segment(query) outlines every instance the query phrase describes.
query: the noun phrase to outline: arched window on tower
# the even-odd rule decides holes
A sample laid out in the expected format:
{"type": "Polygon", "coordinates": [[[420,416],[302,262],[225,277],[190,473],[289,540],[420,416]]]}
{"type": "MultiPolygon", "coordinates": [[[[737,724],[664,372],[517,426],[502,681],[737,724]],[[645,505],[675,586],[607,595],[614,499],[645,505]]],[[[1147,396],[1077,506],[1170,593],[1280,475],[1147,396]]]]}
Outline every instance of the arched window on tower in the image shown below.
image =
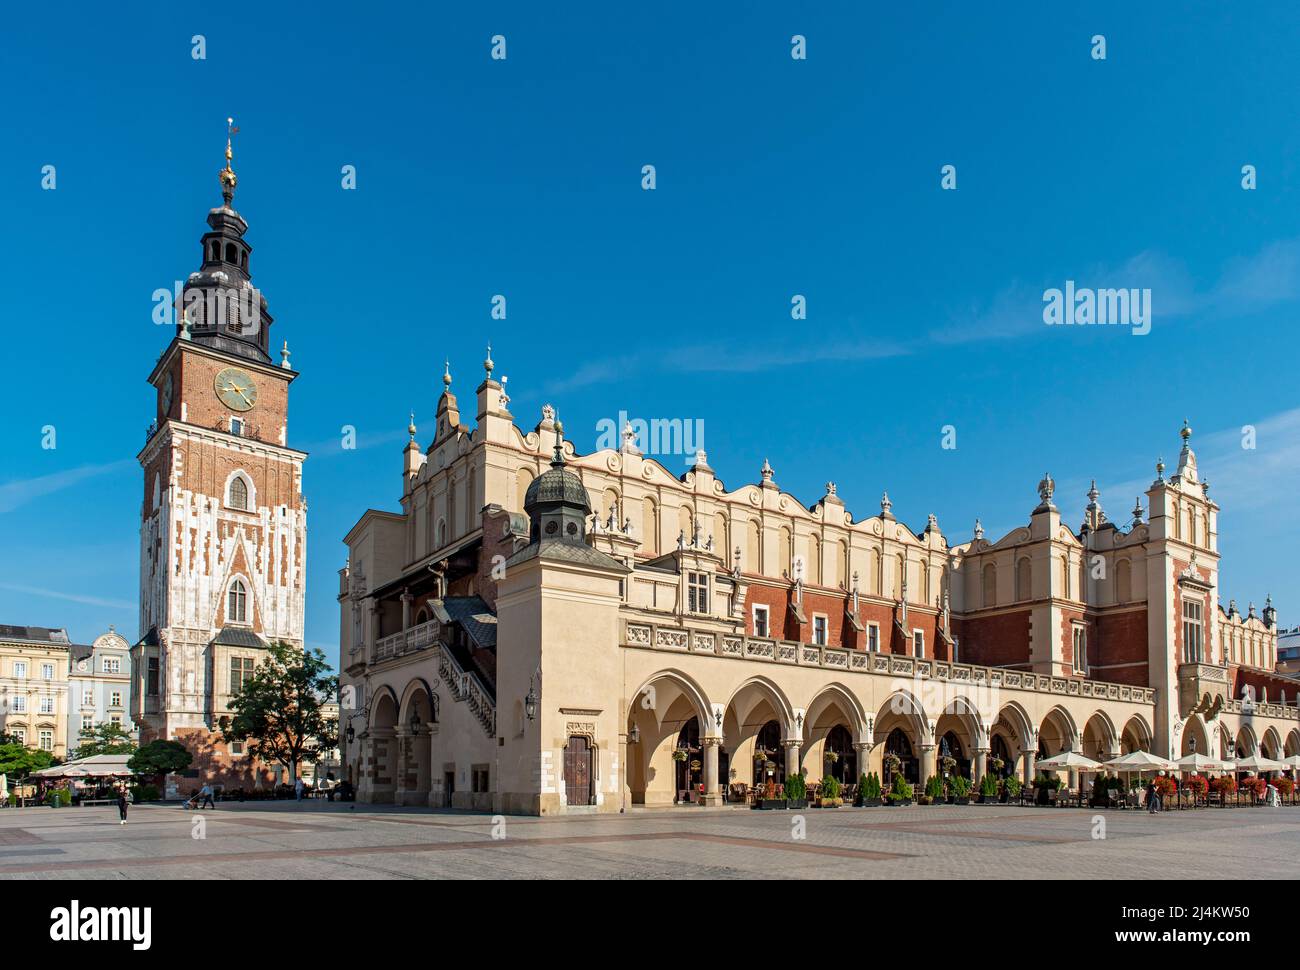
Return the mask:
{"type": "Polygon", "coordinates": [[[227,503],[228,507],[239,510],[247,511],[249,506],[248,486],[246,480],[239,474],[231,479],[227,503]]]}
{"type": "Polygon", "coordinates": [[[238,265],[238,254],[237,247],[232,243],[227,243],[225,249],[226,262],[232,263],[238,265]]]}
{"type": "Polygon", "coordinates": [[[220,244],[216,241],[212,241],[210,248],[210,261],[219,261],[220,255],[220,244]]]}
{"type": "Polygon", "coordinates": [[[241,579],[235,579],[231,584],[228,594],[227,615],[226,620],[240,623],[247,622],[247,590],[241,579]]]}

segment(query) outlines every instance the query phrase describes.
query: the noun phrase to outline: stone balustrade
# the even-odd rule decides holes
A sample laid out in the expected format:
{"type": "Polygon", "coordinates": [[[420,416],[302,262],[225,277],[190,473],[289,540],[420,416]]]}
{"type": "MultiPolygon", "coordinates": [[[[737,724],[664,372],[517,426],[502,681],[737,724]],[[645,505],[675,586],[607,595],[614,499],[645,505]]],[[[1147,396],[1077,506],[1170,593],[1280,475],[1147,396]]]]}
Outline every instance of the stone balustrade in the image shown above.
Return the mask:
{"type": "Polygon", "coordinates": [[[1155,705],[1155,688],[1112,683],[1082,678],[1067,678],[1006,669],[800,643],[628,621],[624,625],[623,646],[679,653],[706,654],[722,658],[743,659],[780,664],[819,667],[834,670],[912,678],[916,677],[1109,700],[1127,701],[1155,705]]]}

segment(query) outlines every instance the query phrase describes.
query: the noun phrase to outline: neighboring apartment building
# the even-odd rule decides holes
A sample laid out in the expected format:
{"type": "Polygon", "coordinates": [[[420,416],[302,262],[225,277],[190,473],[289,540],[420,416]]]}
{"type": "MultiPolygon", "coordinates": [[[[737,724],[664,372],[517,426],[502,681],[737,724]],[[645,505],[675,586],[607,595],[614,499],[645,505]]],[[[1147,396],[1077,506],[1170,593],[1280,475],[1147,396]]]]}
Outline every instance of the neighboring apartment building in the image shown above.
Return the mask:
{"type": "Polygon", "coordinates": [[[1300,677],[1300,626],[1282,631],[1278,636],[1277,647],[1277,673],[1291,677],[1300,677]]]}
{"type": "Polygon", "coordinates": [[[111,627],[90,645],[70,645],[70,656],[67,743],[69,752],[74,752],[80,743],[80,731],[105,723],[114,723],[133,735],[137,733],[131,717],[131,674],[128,642],[111,627]]]}
{"type": "Polygon", "coordinates": [[[31,747],[40,748],[61,759],[68,755],[68,676],[71,645],[66,630],[39,627],[0,625],[0,731],[31,747]]]}

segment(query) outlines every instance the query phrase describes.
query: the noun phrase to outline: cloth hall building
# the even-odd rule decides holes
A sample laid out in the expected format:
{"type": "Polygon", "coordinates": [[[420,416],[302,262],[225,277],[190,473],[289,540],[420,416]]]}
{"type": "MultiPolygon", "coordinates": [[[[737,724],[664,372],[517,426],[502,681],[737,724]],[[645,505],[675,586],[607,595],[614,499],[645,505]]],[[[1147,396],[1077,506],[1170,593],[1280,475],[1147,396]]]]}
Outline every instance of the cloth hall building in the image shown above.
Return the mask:
{"type": "Polygon", "coordinates": [[[1186,426],[1177,468],[1167,476],[1163,465],[1125,526],[1107,520],[1094,486],[1078,526],[1066,522],[1050,476],[1043,477],[1026,523],[1004,536],[949,544],[932,514],[919,532],[897,519],[886,494],[877,513],[859,519],[841,501],[833,483],[811,508],[783,490],[765,461],[758,481],[729,491],[700,454],[680,478],[640,452],[629,429],[619,447],[579,456],[548,405],[531,431],[516,426],[489,355],[469,426],[445,373],[431,443],[421,445],[413,422],[404,454],[401,512],[368,510],[347,534],[348,564],[339,574],[343,769],[363,800],[525,813],[607,812],[684,800],[716,804],[739,786],[802,769],[814,781],[828,771],[852,781],[893,754],[913,782],[930,776],[943,756],[978,781],[991,764],[1032,777],[1037,759],[1071,749],[1101,761],[1139,748],[1175,758],[1194,751],[1216,756],[1300,754],[1300,707],[1274,672],[1278,628],[1271,602],[1259,613],[1219,601],[1218,507],[1202,480],[1186,426]]]}

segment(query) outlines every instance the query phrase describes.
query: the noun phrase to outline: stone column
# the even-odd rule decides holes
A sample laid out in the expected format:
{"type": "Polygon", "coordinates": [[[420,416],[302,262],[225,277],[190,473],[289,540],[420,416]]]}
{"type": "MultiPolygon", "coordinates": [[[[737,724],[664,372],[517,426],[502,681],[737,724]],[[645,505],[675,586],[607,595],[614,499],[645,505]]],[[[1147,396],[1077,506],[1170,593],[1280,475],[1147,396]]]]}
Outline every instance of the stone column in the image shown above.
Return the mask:
{"type": "Polygon", "coordinates": [[[402,615],[402,629],[404,631],[410,628],[411,624],[412,603],[414,598],[409,592],[403,592],[400,597],[401,601],[402,615]]]}
{"type": "Polygon", "coordinates": [[[722,804],[722,799],[719,781],[719,748],[721,739],[716,737],[707,737],[700,740],[704,756],[704,794],[701,800],[703,804],[709,806],[722,804]]]}
{"type": "Polygon", "coordinates": [[[1021,749],[1021,755],[1023,762],[1023,783],[1027,785],[1031,784],[1034,778],[1036,751],[1033,749],[1021,749]]]}
{"type": "Polygon", "coordinates": [[[987,761],[990,752],[990,748],[976,748],[974,752],[974,758],[972,763],[973,777],[973,784],[977,792],[982,780],[986,773],[987,761]]]}
{"type": "Polygon", "coordinates": [[[919,745],[920,759],[919,783],[922,789],[917,794],[923,794],[925,785],[930,777],[936,774],[936,745],[932,743],[919,745]]]}
{"type": "Polygon", "coordinates": [[[870,769],[869,761],[871,748],[871,744],[867,742],[854,742],[853,746],[855,753],[856,770],[859,777],[852,778],[852,783],[857,783],[861,776],[869,773],[870,769]]]}
{"type": "Polygon", "coordinates": [[[784,742],[785,750],[785,771],[787,776],[799,772],[800,768],[800,743],[797,741],[787,740],[784,742]]]}
{"type": "Polygon", "coordinates": [[[395,730],[395,742],[397,746],[396,763],[396,776],[393,780],[395,785],[393,800],[395,805],[405,805],[409,794],[408,779],[412,770],[413,739],[406,725],[400,725],[395,730]]]}

